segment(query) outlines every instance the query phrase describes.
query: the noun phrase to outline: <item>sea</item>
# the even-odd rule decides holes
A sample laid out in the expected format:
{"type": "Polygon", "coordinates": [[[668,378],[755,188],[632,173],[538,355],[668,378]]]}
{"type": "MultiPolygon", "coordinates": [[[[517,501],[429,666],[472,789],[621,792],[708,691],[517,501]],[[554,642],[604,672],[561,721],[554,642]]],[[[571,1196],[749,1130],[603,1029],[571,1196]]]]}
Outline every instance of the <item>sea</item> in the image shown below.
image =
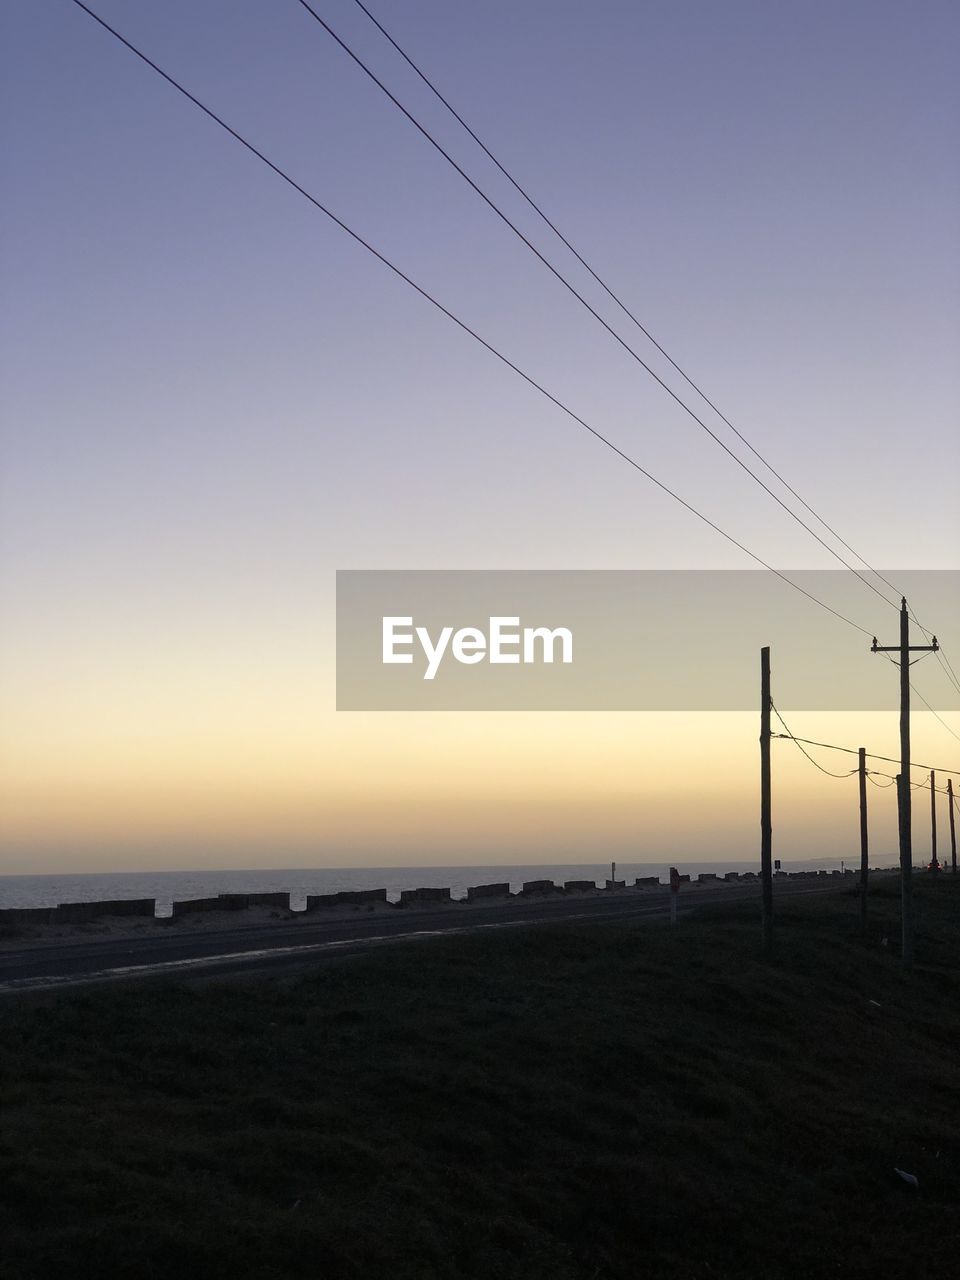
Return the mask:
{"type": "MultiPolygon", "coordinates": [[[[44,907],[70,902],[147,898],[155,898],[158,916],[171,916],[173,901],[216,896],[223,893],[289,892],[293,909],[303,908],[307,894],[328,894],[342,891],[386,888],[388,901],[396,902],[402,889],[447,887],[453,898],[465,897],[468,886],[508,882],[513,893],[519,891],[525,881],[549,879],[560,885],[569,880],[593,880],[601,887],[611,874],[611,863],[571,864],[519,864],[292,869],[161,871],[128,871],[33,875],[0,875],[0,907],[44,907]]],[[[759,871],[758,861],[676,861],[678,870],[695,878],[702,872],[759,871]]],[[[655,875],[668,882],[670,862],[616,863],[616,879],[632,884],[635,878],[655,875]]],[[[783,860],[784,871],[840,869],[842,863],[836,858],[783,860]]]]}

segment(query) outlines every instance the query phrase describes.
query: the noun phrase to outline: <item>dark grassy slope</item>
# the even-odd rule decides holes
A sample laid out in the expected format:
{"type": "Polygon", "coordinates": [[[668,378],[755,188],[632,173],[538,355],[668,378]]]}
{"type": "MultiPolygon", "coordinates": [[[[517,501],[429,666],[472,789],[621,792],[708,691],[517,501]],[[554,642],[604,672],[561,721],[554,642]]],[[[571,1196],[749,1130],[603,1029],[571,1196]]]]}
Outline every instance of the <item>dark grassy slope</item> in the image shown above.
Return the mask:
{"type": "Polygon", "coordinates": [[[4,1108],[0,1157],[0,1233],[9,1277],[336,1277],[475,1277],[523,1280],[651,1276],[937,1276],[955,1274],[960,1173],[960,890],[946,879],[917,893],[924,918],[919,970],[905,979],[895,955],[895,884],[878,891],[871,942],[860,942],[852,898],[796,900],[780,909],[776,959],[759,959],[755,910],[727,906],[678,928],[554,927],[406,946],[326,968],[296,983],[146,988],[63,998],[50,1007],[0,1009],[4,1108]],[[895,1165],[918,1175],[919,1193],[896,1178],[895,1165]]]}

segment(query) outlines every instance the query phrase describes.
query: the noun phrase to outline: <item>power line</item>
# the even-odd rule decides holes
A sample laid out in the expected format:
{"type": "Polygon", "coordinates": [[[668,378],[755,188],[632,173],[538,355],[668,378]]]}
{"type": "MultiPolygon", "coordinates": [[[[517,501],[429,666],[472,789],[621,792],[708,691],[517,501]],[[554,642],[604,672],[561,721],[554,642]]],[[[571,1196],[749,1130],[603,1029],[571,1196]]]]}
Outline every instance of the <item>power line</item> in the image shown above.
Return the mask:
{"type": "MultiPolygon", "coordinates": [[[[918,789],[930,789],[929,779],[913,785],[918,789]]],[[[952,794],[944,787],[934,787],[936,794],[947,795],[952,794]]]]}
{"type": "MultiPolygon", "coordinates": [[[[789,733],[770,735],[779,739],[792,741],[810,763],[827,776],[838,779],[846,779],[859,773],[859,768],[840,773],[826,769],[807,752],[801,744],[802,740],[789,733]]],[[[871,778],[882,777],[889,779],[886,783],[874,783],[874,785],[885,788],[895,783],[897,778],[881,771],[865,770],[866,776],[871,778]]],[[[915,782],[911,781],[910,785],[911,789],[929,789],[930,783],[928,777],[915,782]]],[[[786,730],[787,726],[777,709],[771,702],[771,707],[786,730]]],[[[936,787],[936,793],[945,795],[952,794],[945,788],[936,787]]],[[[816,744],[824,747],[828,744],[816,744]]],[[[833,749],[845,750],[840,748],[833,749]]]]}
{"type": "Polygon", "coordinates": [[[817,762],[805,749],[797,738],[790,732],[789,728],[778,710],[771,700],[771,708],[786,732],[782,735],[771,735],[778,737],[785,737],[792,740],[809,762],[826,775],[836,778],[845,778],[857,773],[857,769],[851,770],[844,773],[838,773],[828,770],[817,762]]]}
{"type": "MultiPolygon", "coordinates": [[[[858,755],[858,750],[814,740],[803,739],[788,732],[784,734],[773,734],[774,737],[791,739],[795,742],[854,755],[858,755]]],[[[960,771],[954,770],[912,762],[911,767],[927,771],[934,770],[939,773],[949,774],[960,777],[960,771]]],[[[897,765],[901,762],[896,758],[888,757],[874,753],[867,752],[865,757],[897,765]]]]}
{"type": "Polygon", "coordinates": [[[947,724],[936,710],[931,705],[921,693],[917,689],[911,682],[911,689],[944,728],[955,738],[960,742],[960,736],[947,724]]]}
{"type": "MultiPolygon", "coordinates": [[[[960,694],[960,681],[941,645],[935,652],[937,660],[955,690],[960,694]]],[[[921,624],[914,611],[908,606],[908,611],[919,629],[929,643],[932,638],[931,633],[921,624]]]]}
{"type": "Polygon", "coordinates": [[[793,519],[829,553],[876,595],[891,607],[898,608],[892,601],[807,524],[803,519],[740,458],[605,319],[483,190],[432,134],[399,100],[386,85],[307,0],[298,0],[301,6],[384,94],[514,234],[570,293],[703,431],[793,519]]]}
{"type": "MultiPolygon", "coordinates": [[[[677,362],[612,288],[599,274],[522,185],[498,158],[421,68],[361,0],[354,0],[358,7],[519,194],[601,288],[695,392],[781,484],[825,529],[871,573],[900,596],[905,594],[877,570],[853,547],[801,496],[677,362]]],[[[299,1],[352,58],[358,63],[426,137],[430,136],[374,75],[305,1],[299,1]]],[[[947,657],[938,655],[938,661],[956,690],[960,693],[960,682],[947,657]]],[[[472,186],[477,187],[435,142],[437,147],[472,186]]],[[[914,621],[929,641],[930,637],[914,613],[914,621]]],[[[841,560],[848,569],[856,573],[845,561],[841,560]]]]}
{"type": "Polygon", "coordinates": [[[788,482],[754,446],[697,383],[692,379],[613,289],[590,264],[522,185],[496,156],[414,60],[399,44],[361,0],[355,0],[356,4],[402,58],[480,148],[500,172],[617,306],[632,322],[683,379],[798,502],[840,543],[873,574],[899,595],[903,594],[847,542],[788,482]]]}
{"type": "MultiPolygon", "coordinates": [[[[960,741],[960,736],[945,722],[937,711],[932,706],[920,692],[912,682],[910,682],[910,689],[924,704],[928,710],[950,734],[960,741]]],[[[899,668],[899,662],[887,653],[882,655],[895,667],[899,668]]],[[[930,656],[929,652],[921,658],[915,660],[910,666],[930,656]]],[[[928,640],[932,638],[921,626],[921,630],[928,640]]]]}
{"type": "Polygon", "coordinates": [[[73,0],[74,4],[83,11],[259,160],[404,282],[527,383],[656,486],[729,542],[815,604],[864,635],[871,633],[817,597],[768,563],[671,489],[539,383],[423,288],[255,146],[121,34],[81,0],[73,0]]]}

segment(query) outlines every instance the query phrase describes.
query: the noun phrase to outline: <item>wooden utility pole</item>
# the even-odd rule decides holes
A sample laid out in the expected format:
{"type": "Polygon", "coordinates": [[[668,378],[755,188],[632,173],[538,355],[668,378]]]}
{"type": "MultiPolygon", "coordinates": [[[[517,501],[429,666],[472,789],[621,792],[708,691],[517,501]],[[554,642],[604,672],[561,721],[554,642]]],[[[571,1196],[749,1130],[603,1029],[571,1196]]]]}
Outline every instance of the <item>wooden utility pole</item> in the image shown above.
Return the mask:
{"type": "Polygon", "coordinates": [[[761,652],[761,720],[760,743],[761,767],[761,887],[762,943],[765,952],[770,952],[772,945],[773,892],[772,887],[772,835],[771,802],[771,693],[770,648],[762,647],[761,652]]]}
{"type": "Polygon", "coordinates": [[[866,752],[864,747],[860,747],[858,753],[860,828],[860,849],[861,853],[860,872],[860,912],[862,929],[866,932],[867,924],[867,899],[869,870],[868,847],[867,787],[866,766],[866,752]]]}
{"type": "Polygon", "coordinates": [[[954,800],[952,778],[948,778],[947,786],[949,821],[951,848],[951,866],[953,875],[957,875],[956,829],[955,831],[954,800]]]}
{"type": "Polygon", "coordinates": [[[898,652],[900,672],[900,716],[901,768],[899,790],[899,844],[901,880],[902,965],[909,970],[913,964],[912,861],[912,814],[910,776],[910,682],[909,678],[910,656],[911,651],[937,651],[939,647],[935,635],[930,646],[911,646],[909,642],[909,616],[906,599],[902,597],[900,615],[900,644],[895,646],[879,646],[874,636],[871,652],[898,652]]]}
{"type": "Polygon", "coordinates": [[[931,800],[931,827],[932,847],[931,870],[936,873],[939,869],[937,842],[936,788],[935,783],[935,771],[932,770],[930,774],[931,800]]]}

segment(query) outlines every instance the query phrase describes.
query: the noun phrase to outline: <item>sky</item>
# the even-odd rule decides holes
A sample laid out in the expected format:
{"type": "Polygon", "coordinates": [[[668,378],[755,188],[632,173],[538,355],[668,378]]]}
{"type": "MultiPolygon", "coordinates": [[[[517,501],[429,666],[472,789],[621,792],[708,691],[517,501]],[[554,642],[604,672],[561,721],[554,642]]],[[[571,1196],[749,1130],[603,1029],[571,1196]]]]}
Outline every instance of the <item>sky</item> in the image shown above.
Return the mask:
{"type": "MultiPolygon", "coordinates": [[[[756,716],[746,713],[338,713],[335,708],[334,589],[336,569],[745,569],[752,562],[644,479],[468,338],[67,0],[4,7],[0,103],[5,204],[0,312],[0,707],[0,871],[540,862],[752,857],[758,846],[756,716]]],[[[371,10],[652,333],[807,501],[880,569],[959,568],[960,90],[955,74],[960,16],[952,3],[618,2],[370,0],[371,10]]],[[[836,563],[723,453],[550,275],[295,0],[99,0],[93,8],[437,298],[712,520],[780,569],[830,569],[836,563]]],[[[676,390],[684,385],[556,242],[351,0],[318,0],[319,12],[676,390]]],[[[775,854],[830,857],[857,841],[855,781],[828,778],[780,742],[774,771],[775,854]]],[[[897,754],[896,675],[890,668],[890,712],[794,716],[795,734],[897,754]]],[[[960,769],[958,714],[914,716],[915,759],[960,769]]],[[[896,615],[853,579],[845,605],[861,626],[895,637],[896,615]]],[[[865,640],[826,616],[818,663],[865,640]]],[[[890,792],[876,791],[878,844],[896,851],[890,792]]],[[[931,661],[916,671],[917,686],[936,707],[948,686],[931,661]]],[[[960,636],[940,636],[957,668],[960,636]]]]}

